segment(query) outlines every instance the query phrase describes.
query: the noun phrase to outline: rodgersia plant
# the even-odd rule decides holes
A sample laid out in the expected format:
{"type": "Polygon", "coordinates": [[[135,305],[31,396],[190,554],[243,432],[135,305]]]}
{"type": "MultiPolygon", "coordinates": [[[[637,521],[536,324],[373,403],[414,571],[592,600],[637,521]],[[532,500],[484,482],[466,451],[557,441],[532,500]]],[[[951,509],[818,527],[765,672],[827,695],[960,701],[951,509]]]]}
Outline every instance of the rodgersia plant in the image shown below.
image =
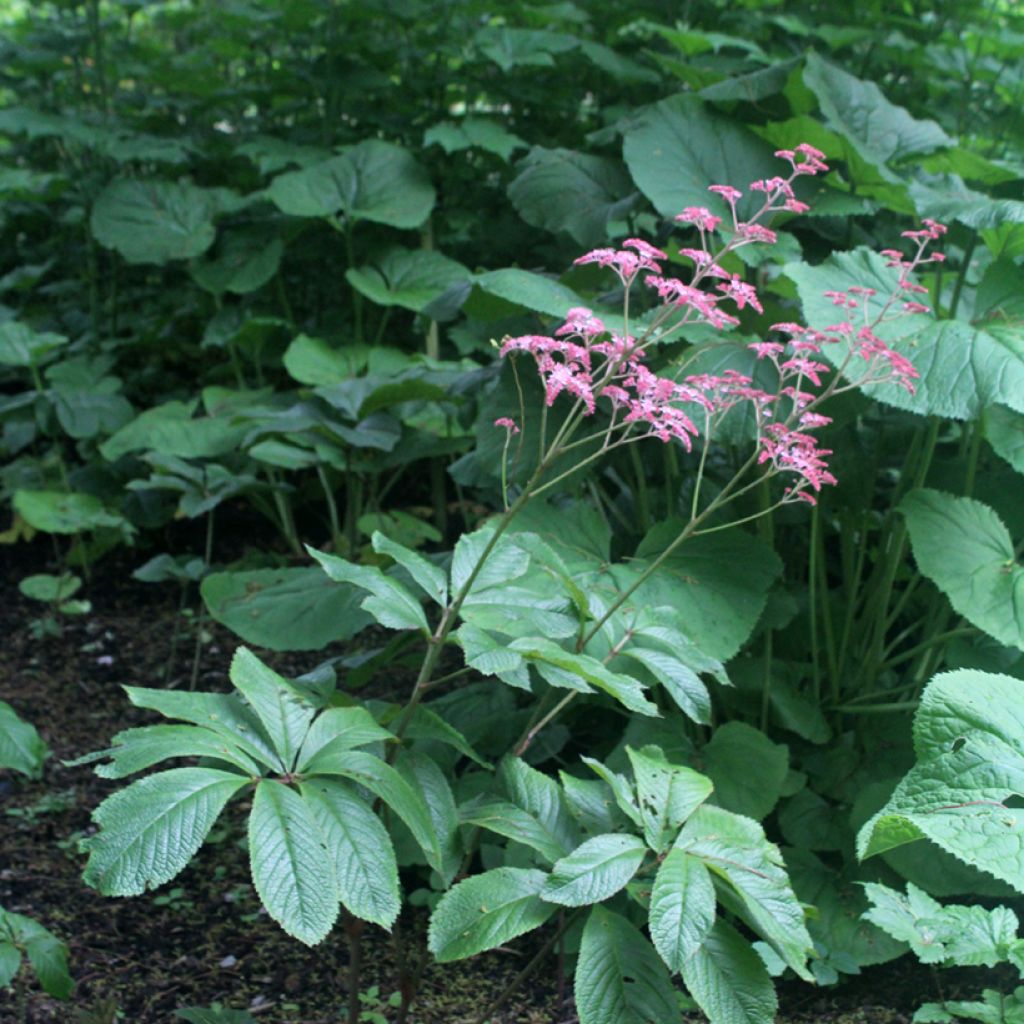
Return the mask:
{"type": "MultiPolygon", "coordinates": [[[[687,582],[670,570],[681,547],[787,504],[811,502],[836,479],[816,432],[828,424],[827,401],[866,383],[913,389],[916,371],[878,335],[884,321],[922,312],[911,276],[943,228],[927,223],[910,258],[889,254],[898,275],[888,297],[862,292],[836,295],[837,321],[826,325],[775,324],[769,337],[749,344],[774,387],[739,372],[686,373],[686,360],[666,371],[651,368],[657,352],[695,324],[726,332],[746,307],[763,312],[755,287],[724,268],[730,254],[746,246],[774,244],[769,218],[807,210],[793,190],[798,179],[827,170],[820,152],[804,146],[779,153],[790,173],[751,184],[760,205],[742,219],[742,193],[727,185],[711,186],[729,212],[725,221],[706,207],[687,208],[676,219],[696,237],[680,254],[693,268],[687,280],[667,275],[668,253],[639,238],[591,252],[577,260],[607,268],[619,278],[624,302],[619,318],[575,307],[553,334],[505,338],[501,356],[534,361],[545,394],[541,406],[498,418],[491,429],[504,431],[503,512],[459,540],[447,566],[375,533],[372,548],[391,568],[354,564],[331,553],[311,551],[331,579],[366,592],[362,606],[380,625],[420,640],[425,652],[406,703],[366,702],[280,679],[247,651],[237,654],[231,673],[238,695],[131,692],[135,702],[191,724],[133,729],[117,737],[100,772],[120,778],[176,756],[204,757],[204,764],[152,774],[111,797],[98,809],[87,878],[103,892],[126,896],[169,880],[192,858],[228,798],[253,792],[249,836],[254,882],[269,913],[290,933],[311,944],[327,936],[343,907],[355,957],[362,920],[393,927],[400,909],[394,838],[411,836],[431,873],[429,952],[444,962],[483,952],[558,919],[534,965],[558,942],[578,937],[575,993],[581,1024],[679,1020],[674,973],[713,1022],[770,1021],[776,1006],[771,980],[748,935],[758,936],[804,979],[813,946],[778,852],[757,822],[722,805],[708,776],[695,769],[696,738],[714,723],[705,676],[729,684],[721,659],[687,619],[687,582]],[[625,562],[612,561],[609,530],[592,508],[555,508],[544,501],[569,475],[639,442],[674,444],[699,453],[685,517],[669,524],[625,562]],[[583,756],[555,776],[534,767],[569,708],[583,702],[623,716],[624,741],[604,759],[583,756]],[[726,416],[747,411],[755,442],[729,478],[709,484],[712,445],[726,416]],[[470,674],[493,733],[482,753],[446,714],[454,695],[440,689],[470,674]],[[777,477],[780,487],[752,513],[742,499],[756,488],[768,496],[777,477]],[[533,462],[519,461],[526,443],[536,447],[533,462]],[[462,668],[445,663],[451,651],[462,651],[462,668]],[[672,725],[660,733],[642,723],[660,719],[672,725]]],[[[405,1018],[426,951],[406,963],[398,1021],[405,1018]]]]}

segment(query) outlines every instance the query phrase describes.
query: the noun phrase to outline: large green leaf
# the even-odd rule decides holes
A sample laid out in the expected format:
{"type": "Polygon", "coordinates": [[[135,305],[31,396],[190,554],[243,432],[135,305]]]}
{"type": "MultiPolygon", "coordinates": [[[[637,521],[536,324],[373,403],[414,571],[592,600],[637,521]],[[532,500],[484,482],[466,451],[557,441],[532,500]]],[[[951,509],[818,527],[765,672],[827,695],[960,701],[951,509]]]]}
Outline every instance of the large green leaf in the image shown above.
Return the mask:
{"type": "Polygon", "coordinates": [[[298,792],[275,780],[266,780],[257,785],[249,820],[249,851],[253,882],[262,903],[270,915],[289,934],[308,945],[314,945],[323,940],[333,925],[341,908],[334,859],[328,851],[328,836],[321,828],[312,808],[298,792]]]}
{"type": "Polygon", "coordinates": [[[730,185],[744,190],[750,182],[779,173],[780,163],[772,154],[773,150],[738,122],[714,113],[692,94],[680,94],[662,100],[643,111],[625,134],[623,144],[624,159],[636,184],[663,216],[671,218],[689,206],[704,206],[725,217],[731,223],[728,207],[717,195],[708,192],[708,186],[714,184],[730,185]]]}
{"type": "Polygon", "coordinates": [[[212,573],[201,582],[201,595],[212,617],[230,629],[248,643],[273,650],[318,650],[330,643],[347,640],[371,623],[372,617],[359,607],[365,595],[358,588],[336,585],[319,568],[311,567],[212,573]]]}
{"type": "Polygon", "coordinates": [[[985,410],[983,421],[985,436],[996,452],[1020,473],[1024,474],[1024,414],[999,406],[994,406],[985,410]]]}
{"type": "Polygon", "coordinates": [[[654,949],[635,926],[618,914],[597,905],[591,912],[583,931],[574,982],[574,992],[580,1024],[678,1024],[681,1020],[678,1002],[667,971],[654,949]]]}
{"type": "Polygon", "coordinates": [[[396,858],[391,840],[385,828],[371,808],[347,785],[337,780],[317,778],[304,781],[301,787],[303,798],[323,832],[329,853],[333,857],[335,877],[341,901],[349,912],[360,918],[390,929],[398,915],[401,905],[396,858]]]}
{"type": "Polygon", "coordinates": [[[235,653],[230,666],[230,678],[235,687],[246,699],[260,720],[274,745],[285,771],[290,771],[294,768],[298,753],[316,711],[305,694],[267,666],[245,647],[241,647],[235,653]]]}
{"type": "Polygon", "coordinates": [[[682,976],[690,993],[707,1016],[711,1024],[773,1024],[778,1006],[774,988],[763,962],[751,946],[733,927],[723,920],[717,920],[700,949],[683,965],[682,976]]]}
{"type": "Polygon", "coordinates": [[[730,901],[730,907],[745,916],[755,929],[773,945],[788,965],[801,977],[812,980],[805,961],[814,948],[804,922],[803,908],[794,895],[779,848],[768,841],[761,826],[752,820],[717,807],[706,805],[696,811],[680,832],[675,848],[702,860],[711,872],[727,882],[736,898],[730,901]]]}
{"type": "Polygon", "coordinates": [[[391,248],[371,264],[346,270],[346,279],[352,287],[377,304],[384,306],[399,306],[418,313],[445,292],[452,284],[469,280],[471,276],[469,270],[457,262],[436,251],[391,248]]]}
{"type": "Polygon", "coordinates": [[[899,784],[886,805],[862,827],[856,842],[861,859],[925,837],[961,860],[988,873],[1024,892],[1024,810],[1008,803],[1024,795],[1024,685],[1019,678],[963,669],[934,676],[923,694],[913,727],[916,764],[899,784]]]}
{"type": "Polygon", "coordinates": [[[194,417],[197,402],[170,401],[142,412],[101,445],[100,451],[107,460],[115,461],[125,454],[138,451],[153,451],[165,455],[184,459],[213,457],[236,451],[251,426],[234,422],[228,417],[194,417]]]}
{"type": "Polygon", "coordinates": [[[875,83],[859,79],[811,52],[807,55],[803,80],[817,97],[827,126],[845,138],[865,157],[878,166],[952,145],[954,141],[933,121],[916,120],[903,108],[889,102],[875,83]]]}
{"type": "Polygon", "coordinates": [[[250,781],[242,775],[208,768],[190,767],[168,770],[142,779],[108,797],[92,814],[101,831],[89,841],[90,856],[83,875],[86,882],[108,896],[138,895],[171,879],[185,867],[197,851],[228,800],[250,781]]]}
{"type": "Polygon", "coordinates": [[[519,173],[509,186],[508,193],[513,205],[528,224],[554,232],[565,231],[583,247],[595,247],[607,239],[609,220],[622,218],[636,199],[629,176],[618,161],[565,149],[534,148],[517,166],[519,173]],[[566,202],[566,195],[572,195],[572,202],[566,202]]]}
{"type": "Polygon", "coordinates": [[[774,743],[758,729],[741,722],[728,722],[716,729],[709,744],[702,749],[703,769],[715,784],[715,802],[727,809],[760,821],[768,815],[780,798],[789,767],[788,750],[784,745],[774,743]]]}
{"type": "Polygon", "coordinates": [[[715,920],[716,908],[714,888],[710,873],[704,863],[684,850],[674,848],[666,856],[656,874],[652,891],[649,915],[649,927],[652,940],[659,954],[673,973],[682,971],[687,960],[694,955],[703,943],[715,920]]]}
{"type": "Polygon", "coordinates": [[[263,231],[236,231],[228,235],[212,257],[198,260],[190,266],[191,275],[202,287],[216,296],[227,292],[241,295],[256,291],[274,277],[280,264],[285,245],[280,238],[268,238],[263,231]]]}
{"type": "Polygon", "coordinates": [[[20,490],[15,492],[13,500],[14,509],[33,528],[47,533],[72,534],[104,527],[118,527],[126,524],[122,517],[105,511],[102,501],[92,494],[36,490],[20,490]]]}
{"type": "Polygon", "coordinates": [[[374,743],[391,741],[395,739],[394,735],[380,726],[365,708],[357,705],[350,707],[337,707],[329,708],[318,715],[306,734],[296,765],[298,771],[304,774],[317,755],[332,756],[336,753],[374,743]]]}
{"type": "Polygon", "coordinates": [[[586,305],[585,300],[570,288],[550,278],[537,273],[517,268],[504,268],[479,274],[473,279],[475,286],[487,293],[519,306],[554,317],[564,317],[571,308],[586,305]]]}
{"type": "Polygon", "coordinates": [[[43,764],[48,752],[46,745],[32,724],[21,719],[10,705],[0,699],[0,767],[20,772],[31,778],[37,778],[41,776],[43,764]]]}
{"type": "Polygon", "coordinates": [[[556,912],[556,906],[542,901],[538,895],[547,880],[543,871],[508,867],[500,867],[463,880],[443,896],[431,917],[428,940],[429,949],[440,963],[465,958],[496,947],[538,927],[556,912]]]}
{"type": "Polygon", "coordinates": [[[463,823],[483,828],[536,850],[549,863],[554,863],[565,855],[566,849],[563,843],[533,814],[509,802],[498,800],[487,800],[482,803],[475,803],[462,808],[461,819],[463,823]]]}
{"type": "Polygon", "coordinates": [[[269,196],[282,212],[295,216],[324,218],[343,215],[354,220],[367,220],[402,228],[415,228],[421,225],[430,213],[435,201],[435,192],[423,168],[405,149],[391,143],[370,139],[353,147],[341,155],[298,171],[288,172],[275,178],[268,189],[269,196]]]}
{"type": "Polygon", "coordinates": [[[443,607],[447,604],[448,595],[447,582],[444,572],[425,556],[391,539],[379,531],[374,531],[371,537],[371,543],[375,552],[389,557],[406,570],[420,588],[437,603],[443,607]]]}
{"type": "Polygon", "coordinates": [[[9,366],[26,367],[38,367],[44,364],[58,349],[67,344],[69,339],[63,335],[47,332],[37,332],[26,325],[13,319],[0,324],[0,364],[9,366]]]}
{"type": "Polygon", "coordinates": [[[930,579],[946,594],[955,610],[1001,643],[1024,649],[1024,569],[1017,560],[1012,539],[996,512],[982,503],[968,497],[959,497],[923,487],[908,494],[899,506],[906,519],[915,559],[921,572],[930,579]]]}
{"type": "Polygon", "coordinates": [[[510,801],[536,818],[552,836],[556,837],[561,847],[559,857],[567,854],[579,844],[579,833],[566,803],[564,794],[556,780],[534,768],[519,757],[506,757],[499,767],[499,779],[510,801]]]}
{"type": "Polygon", "coordinates": [[[443,121],[426,130],[423,141],[424,146],[439,145],[449,154],[471,148],[480,148],[492,153],[507,162],[516,149],[528,147],[526,143],[518,136],[508,131],[495,120],[477,117],[464,117],[457,122],[443,121]]]}
{"type": "Polygon", "coordinates": [[[639,868],[647,852],[646,844],[634,835],[606,834],[590,838],[568,855],[555,863],[541,893],[544,900],[566,906],[578,907],[602,902],[621,890],[630,880],[639,868]]]}
{"type": "Polygon", "coordinates": [[[189,184],[135,179],[119,179],[106,186],[93,205],[90,222],[93,235],[105,247],[117,250],[128,262],[161,264],[178,259],[190,259],[204,253],[213,243],[215,236],[213,221],[217,205],[212,193],[189,184]]]}
{"type": "Polygon", "coordinates": [[[627,753],[634,773],[638,803],[643,823],[644,835],[650,847],[660,854],[673,841],[681,826],[712,793],[712,783],[710,779],[688,767],[669,763],[659,748],[651,746],[638,751],[627,747],[627,753]]]}
{"type": "MultiPolygon", "coordinates": [[[[876,331],[893,349],[910,360],[919,374],[913,395],[896,384],[877,385],[863,389],[868,396],[914,413],[966,420],[976,419],[986,407],[1000,402],[1024,413],[1024,338],[1013,332],[986,330],[961,321],[938,321],[923,315],[913,315],[880,326],[876,331]]],[[[788,264],[785,274],[796,283],[807,325],[821,330],[844,319],[825,292],[844,292],[853,287],[873,288],[878,293],[878,310],[889,295],[899,292],[897,277],[881,256],[864,248],[835,254],[820,265],[788,264]]],[[[823,355],[834,364],[845,356],[843,344],[824,346],[823,355]]],[[[850,366],[854,375],[864,363],[857,358],[850,366]]]]}
{"type": "Polygon", "coordinates": [[[308,548],[309,552],[318,561],[329,578],[337,582],[349,584],[369,592],[370,596],[362,600],[361,607],[372,615],[382,625],[395,629],[411,629],[429,632],[429,627],[422,607],[417,599],[401,584],[387,576],[378,567],[358,565],[336,556],[308,548]]]}

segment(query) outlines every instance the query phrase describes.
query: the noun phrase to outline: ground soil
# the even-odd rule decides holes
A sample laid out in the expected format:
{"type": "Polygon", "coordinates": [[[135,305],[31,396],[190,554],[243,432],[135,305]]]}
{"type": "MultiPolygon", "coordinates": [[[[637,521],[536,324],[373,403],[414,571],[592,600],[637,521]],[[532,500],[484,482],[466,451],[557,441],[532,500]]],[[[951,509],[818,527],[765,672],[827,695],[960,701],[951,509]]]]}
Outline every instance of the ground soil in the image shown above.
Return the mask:
{"type": "MultiPolygon", "coordinates": [[[[160,890],[134,899],[106,899],[84,886],[79,878],[85,858],[78,843],[91,832],[90,811],[119,784],[97,778],[88,767],[68,768],[61,762],[105,746],[116,731],[153,720],[127,703],[120,685],[163,686],[178,600],[177,588],[137,583],[128,574],[144,558],[133,552],[112,556],[97,567],[87,592],[94,608],[88,616],[65,621],[60,638],[34,640],[29,629],[40,608],[20,596],[16,581],[31,572],[49,571],[46,547],[36,544],[0,550],[0,636],[0,696],[36,726],[53,752],[39,783],[0,772],[0,906],[35,917],[68,943],[76,990],[71,1004],[58,1003],[34,988],[29,992],[29,1024],[170,1024],[178,1008],[219,1002],[275,1024],[326,1024],[344,1019],[349,956],[341,930],[315,949],[306,949],[283,933],[261,910],[248,876],[240,806],[231,811],[186,872],[160,890]]],[[[938,974],[905,959],[829,988],[781,984],[782,1019],[793,1024],[904,1024],[922,1000],[975,997],[986,979],[973,972],[938,974]]],[[[472,1024],[530,959],[539,939],[533,935],[502,950],[454,965],[427,965],[411,1019],[416,1024],[472,1024]]],[[[575,1024],[570,982],[560,994],[555,958],[492,1020],[494,1024],[575,1024]]],[[[394,990],[396,956],[406,957],[382,931],[368,928],[363,935],[361,989],[386,998],[394,990]]],[[[237,641],[215,625],[203,651],[199,689],[226,689],[228,660],[237,641]]],[[[285,673],[306,671],[324,657],[319,654],[278,656],[272,661],[285,673]]],[[[181,645],[168,684],[188,685],[191,642],[181,645]]],[[[0,1024],[21,1024],[11,996],[0,991],[0,1024]]],[[[411,914],[402,921],[402,935],[417,939],[423,928],[423,918],[411,914]]]]}

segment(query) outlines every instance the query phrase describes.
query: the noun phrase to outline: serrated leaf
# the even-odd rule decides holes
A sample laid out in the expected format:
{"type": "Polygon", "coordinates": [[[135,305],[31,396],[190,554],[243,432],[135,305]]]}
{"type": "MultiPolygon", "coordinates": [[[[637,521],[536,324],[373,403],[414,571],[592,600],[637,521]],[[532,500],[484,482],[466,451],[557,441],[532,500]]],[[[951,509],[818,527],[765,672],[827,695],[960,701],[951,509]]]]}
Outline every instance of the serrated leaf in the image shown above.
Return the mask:
{"type": "Polygon", "coordinates": [[[51,996],[63,1000],[69,998],[75,986],[68,970],[68,950],[66,945],[39,922],[29,917],[8,911],[0,906],[0,988],[5,987],[17,972],[21,964],[21,949],[26,953],[30,965],[43,989],[51,996]]]}
{"type": "Polygon", "coordinates": [[[439,715],[421,703],[414,710],[406,730],[406,737],[411,740],[419,739],[436,741],[450,746],[483,768],[489,769],[491,765],[479,755],[461,732],[449,724],[439,715]]]}
{"type": "Polygon", "coordinates": [[[917,763],[901,781],[885,806],[862,827],[857,839],[857,853],[861,859],[925,837],[963,861],[1024,892],[1024,810],[1006,805],[1011,798],[1024,796],[1024,702],[1021,698],[1021,680],[1009,676],[964,669],[936,675],[927,686],[914,720],[914,747],[917,763]]]}
{"type": "Polygon", "coordinates": [[[814,948],[804,921],[803,909],[793,892],[780,851],[768,841],[761,826],[752,820],[711,805],[706,805],[697,810],[681,831],[675,848],[702,860],[711,872],[726,881],[738,897],[736,909],[744,914],[755,929],[774,946],[789,966],[801,977],[812,980],[805,961],[814,948]]]}
{"type": "Polygon", "coordinates": [[[710,723],[711,703],[707,687],[694,670],[676,657],[657,650],[630,645],[622,651],[622,656],[634,659],[644,665],[665,689],[676,704],[687,716],[697,723],[706,725],[710,723]]]}
{"type": "Polygon", "coordinates": [[[325,837],[329,854],[333,857],[335,877],[341,902],[351,914],[390,930],[401,908],[397,866],[394,849],[387,831],[369,806],[346,784],[334,779],[316,778],[301,783],[302,795],[325,837]]]}
{"type": "Polygon", "coordinates": [[[607,784],[612,792],[616,803],[619,808],[634,825],[642,828],[643,818],[634,796],[634,791],[627,779],[611,770],[601,762],[583,755],[580,759],[597,774],[601,780],[607,784]]]}
{"type": "Polygon", "coordinates": [[[395,741],[394,735],[380,726],[369,712],[363,707],[349,707],[329,708],[317,716],[306,734],[296,765],[299,772],[316,772],[315,763],[318,757],[327,758],[337,753],[378,742],[395,741]]]}
{"type": "Polygon", "coordinates": [[[946,595],[955,610],[1001,643],[1024,649],[1024,570],[1017,560],[1012,539],[996,512],[979,501],[921,487],[908,494],[898,506],[906,519],[915,559],[921,572],[935,583],[946,595]]]}
{"type": "Polygon", "coordinates": [[[15,770],[31,778],[37,778],[41,776],[43,764],[48,753],[47,748],[34,726],[20,718],[9,704],[0,699],[0,767],[15,770]]]}
{"type": "Polygon", "coordinates": [[[570,854],[555,863],[541,893],[542,900],[566,906],[578,907],[602,902],[624,888],[639,868],[647,852],[646,844],[638,837],[618,834],[605,834],[588,839],[570,854]]]}
{"type": "Polygon", "coordinates": [[[404,586],[388,577],[375,566],[360,566],[339,557],[308,548],[309,552],[320,564],[329,577],[336,582],[347,583],[368,591],[372,595],[362,601],[362,607],[371,614],[384,626],[397,629],[417,629],[429,633],[429,628],[422,606],[404,586]]]}
{"type": "Polygon", "coordinates": [[[281,782],[266,779],[256,787],[248,828],[250,861],[253,883],[264,907],[273,919],[289,934],[308,945],[314,945],[323,940],[332,928],[340,910],[340,898],[332,858],[328,851],[327,840],[310,805],[296,792],[281,782]]]}
{"type": "Polygon", "coordinates": [[[678,1024],[681,1020],[678,1003],[666,969],[651,945],[628,920],[598,905],[591,912],[583,931],[574,982],[574,990],[580,1024],[678,1024]]]}
{"type": "Polygon", "coordinates": [[[1018,472],[1024,474],[1024,414],[1001,406],[994,406],[985,410],[983,421],[985,436],[996,452],[1018,472]]]}
{"type": "MultiPolygon", "coordinates": [[[[193,757],[212,758],[228,762],[250,776],[262,775],[261,768],[236,745],[227,740],[223,735],[205,727],[192,725],[156,725],[122,731],[114,736],[111,749],[89,756],[89,760],[95,760],[99,757],[109,757],[111,763],[100,765],[95,772],[102,778],[119,779],[143,770],[170,758],[193,757]]],[[[80,759],[72,764],[84,763],[86,759],[80,759]]]]}
{"type": "Polygon", "coordinates": [[[451,884],[463,863],[463,848],[459,831],[460,819],[454,796],[445,774],[432,758],[416,750],[402,750],[396,760],[395,768],[410,786],[420,794],[428,810],[440,857],[440,868],[438,872],[445,887],[451,884]]]}
{"type": "Polygon", "coordinates": [[[652,940],[659,954],[672,972],[681,972],[686,961],[694,955],[703,943],[715,920],[716,908],[714,887],[709,873],[704,863],[681,849],[673,848],[664,859],[655,877],[649,911],[649,928],[652,940]]]}
{"type": "Polygon", "coordinates": [[[448,597],[446,577],[442,570],[421,554],[398,543],[378,531],[374,531],[371,538],[371,543],[375,552],[387,555],[404,568],[427,595],[444,608],[447,603],[448,597]]]}
{"type": "Polygon", "coordinates": [[[541,900],[538,895],[546,880],[545,872],[511,867],[501,867],[463,880],[443,896],[431,918],[427,946],[440,963],[459,960],[496,947],[538,927],[556,912],[556,907],[541,900]]]}
{"type": "Polygon", "coordinates": [[[658,747],[648,747],[638,751],[627,747],[626,751],[633,769],[640,812],[642,816],[645,839],[653,850],[660,853],[673,842],[681,826],[712,793],[713,787],[710,779],[688,767],[669,763],[658,747]]]}
{"type": "Polygon", "coordinates": [[[185,867],[197,851],[228,800],[248,783],[249,779],[236,774],[208,768],[189,767],[172,769],[146,777],[108,797],[92,814],[100,830],[90,841],[90,856],[83,875],[86,882],[104,894],[123,896],[138,895],[171,879],[185,867]]]}
{"type": "Polygon", "coordinates": [[[516,757],[505,757],[499,768],[499,780],[511,802],[534,816],[553,835],[557,837],[562,848],[559,856],[564,856],[579,844],[579,833],[566,805],[564,795],[555,780],[516,757]]]}
{"type": "Polygon", "coordinates": [[[549,863],[554,863],[566,854],[566,849],[563,843],[533,815],[509,802],[498,800],[487,800],[482,803],[476,803],[465,806],[461,812],[461,820],[465,824],[483,828],[536,850],[549,863]]]}
{"type": "Polygon", "coordinates": [[[713,1024],[770,1024],[774,1021],[778,1006],[773,984],[760,957],[732,926],[723,920],[717,920],[700,949],[683,965],[683,979],[690,993],[713,1024]]]}

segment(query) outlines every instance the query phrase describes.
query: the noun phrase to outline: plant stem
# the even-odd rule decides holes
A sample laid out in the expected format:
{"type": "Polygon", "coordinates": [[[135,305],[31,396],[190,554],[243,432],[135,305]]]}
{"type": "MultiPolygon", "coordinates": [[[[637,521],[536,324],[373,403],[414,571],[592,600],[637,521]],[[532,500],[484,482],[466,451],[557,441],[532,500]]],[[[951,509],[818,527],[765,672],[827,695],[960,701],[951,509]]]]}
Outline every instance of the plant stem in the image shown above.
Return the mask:
{"type": "MultiPolygon", "coordinates": [[[[196,618],[195,628],[196,632],[193,653],[193,659],[190,677],[189,690],[194,691],[197,684],[201,658],[202,636],[202,628],[205,620],[204,605],[200,597],[199,612],[196,618]]],[[[204,552],[204,574],[209,571],[211,565],[214,534],[214,522],[215,510],[211,509],[207,514],[207,525],[204,552]]]]}
{"type": "Polygon", "coordinates": [[[349,959],[347,974],[348,996],[348,1024],[359,1024],[361,1014],[360,991],[361,962],[362,958],[360,939],[364,928],[364,922],[353,915],[346,914],[345,930],[348,941],[349,959]]]}

